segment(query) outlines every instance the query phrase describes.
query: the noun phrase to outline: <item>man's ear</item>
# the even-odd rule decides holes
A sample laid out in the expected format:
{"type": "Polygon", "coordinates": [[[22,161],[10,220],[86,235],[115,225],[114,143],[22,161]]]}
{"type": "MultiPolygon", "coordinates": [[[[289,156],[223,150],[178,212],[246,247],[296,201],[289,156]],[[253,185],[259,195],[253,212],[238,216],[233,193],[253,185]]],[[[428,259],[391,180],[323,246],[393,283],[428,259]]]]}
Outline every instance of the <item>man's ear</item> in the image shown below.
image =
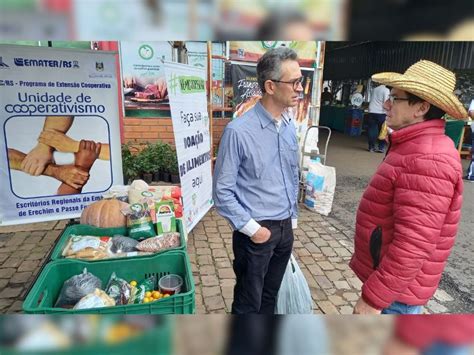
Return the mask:
{"type": "Polygon", "coordinates": [[[423,101],[420,105],[417,111],[416,112],[416,116],[421,117],[425,116],[426,114],[429,110],[431,106],[431,104],[425,101],[423,101]]]}
{"type": "Polygon", "coordinates": [[[265,88],[265,92],[271,95],[275,94],[274,93],[275,87],[275,83],[273,81],[269,80],[268,80],[264,82],[265,88]]]}

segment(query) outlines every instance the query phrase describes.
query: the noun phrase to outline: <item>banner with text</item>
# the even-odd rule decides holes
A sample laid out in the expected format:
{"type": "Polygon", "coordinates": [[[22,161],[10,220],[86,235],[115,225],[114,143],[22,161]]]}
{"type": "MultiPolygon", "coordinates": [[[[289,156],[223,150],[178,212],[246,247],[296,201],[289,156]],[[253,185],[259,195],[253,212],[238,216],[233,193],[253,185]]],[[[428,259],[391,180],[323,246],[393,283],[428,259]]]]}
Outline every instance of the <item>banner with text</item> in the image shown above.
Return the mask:
{"type": "Polygon", "coordinates": [[[165,62],[165,73],[169,92],[170,106],[178,160],[183,198],[183,206],[185,223],[188,233],[197,224],[213,205],[212,192],[211,158],[210,143],[210,124],[207,110],[206,87],[206,75],[203,69],[183,64],[165,62]]]}
{"type": "Polygon", "coordinates": [[[56,49],[39,47],[0,45],[0,178],[2,182],[0,189],[0,224],[19,224],[79,217],[83,209],[92,202],[101,199],[102,193],[115,184],[123,184],[120,143],[118,95],[115,53],[84,50],[56,49]]]}

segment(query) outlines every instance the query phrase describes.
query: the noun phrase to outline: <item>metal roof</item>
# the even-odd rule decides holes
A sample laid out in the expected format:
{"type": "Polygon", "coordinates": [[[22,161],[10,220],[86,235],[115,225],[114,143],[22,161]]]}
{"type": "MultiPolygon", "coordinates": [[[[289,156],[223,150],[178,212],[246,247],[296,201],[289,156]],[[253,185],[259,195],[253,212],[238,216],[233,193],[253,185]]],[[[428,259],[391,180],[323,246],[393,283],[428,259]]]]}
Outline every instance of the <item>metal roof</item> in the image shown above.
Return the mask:
{"type": "Polygon", "coordinates": [[[389,42],[367,41],[365,42],[326,42],[326,48],[324,70],[323,76],[325,80],[367,79],[374,73],[386,71],[403,72],[411,65],[421,59],[431,60],[451,70],[474,70],[474,42],[389,42]]]}

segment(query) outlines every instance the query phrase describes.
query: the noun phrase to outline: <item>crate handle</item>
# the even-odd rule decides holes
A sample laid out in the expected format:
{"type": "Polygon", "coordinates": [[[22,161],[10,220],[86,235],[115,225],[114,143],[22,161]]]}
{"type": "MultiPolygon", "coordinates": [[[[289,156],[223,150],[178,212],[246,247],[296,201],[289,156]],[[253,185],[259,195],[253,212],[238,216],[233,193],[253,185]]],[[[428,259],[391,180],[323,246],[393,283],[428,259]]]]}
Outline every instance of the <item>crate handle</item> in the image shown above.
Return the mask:
{"type": "Polygon", "coordinates": [[[44,290],[43,291],[38,298],[37,305],[38,303],[38,307],[42,307],[48,295],[48,290],[46,289],[44,290]]]}

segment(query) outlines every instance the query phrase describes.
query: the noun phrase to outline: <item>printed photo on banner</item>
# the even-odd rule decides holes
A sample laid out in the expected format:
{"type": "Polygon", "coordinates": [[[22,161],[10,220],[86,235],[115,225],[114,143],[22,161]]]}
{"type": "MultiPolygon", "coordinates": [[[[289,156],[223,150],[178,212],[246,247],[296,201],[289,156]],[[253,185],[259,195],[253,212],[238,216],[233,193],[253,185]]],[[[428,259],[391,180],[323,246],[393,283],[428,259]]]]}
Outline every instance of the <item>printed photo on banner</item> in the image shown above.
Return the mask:
{"type": "Polygon", "coordinates": [[[22,198],[35,198],[56,195],[65,195],[106,191],[112,183],[109,136],[110,129],[106,120],[99,116],[12,116],[5,121],[5,139],[8,161],[11,192],[16,196],[22,198]]]}
{"type": "MultiPolygon", "coordinates": [[[[241,64],[232,64],[231,68],[234,102],[235,107],[233,117],[234,118],[240,117],[242,115],[255,105],[260,99],[262,94],[257,81],[256,66],[241,64]]],[[[303,89],[297,106],[289,111],[290,116],[295,119],[295,124],[297,125],[306,122],[307,124],[307,117],[311,100],[312,88],[312,83],[314,71],[302,69],[303,79],[302,83],[303,89]]]]}
{"type": "Polygon", "coordinates": [[[294,50],[298,53],[298,61],[301,67],[312,68],[316,57],[316,41],[230,41],[230,59],[234,61],[257,62],[260,57],[269,50],[281,46],[285,46],[294,50]]]}
{"type": "Polygon", "coordinates": [[[124,100],[125,109],[168,109],[168,91],[163,67],[162,60],[171,60],[172,56],[172,50],[171,45],[167,42],[135,42],[124,41],[120,42],[124,100]]]}

